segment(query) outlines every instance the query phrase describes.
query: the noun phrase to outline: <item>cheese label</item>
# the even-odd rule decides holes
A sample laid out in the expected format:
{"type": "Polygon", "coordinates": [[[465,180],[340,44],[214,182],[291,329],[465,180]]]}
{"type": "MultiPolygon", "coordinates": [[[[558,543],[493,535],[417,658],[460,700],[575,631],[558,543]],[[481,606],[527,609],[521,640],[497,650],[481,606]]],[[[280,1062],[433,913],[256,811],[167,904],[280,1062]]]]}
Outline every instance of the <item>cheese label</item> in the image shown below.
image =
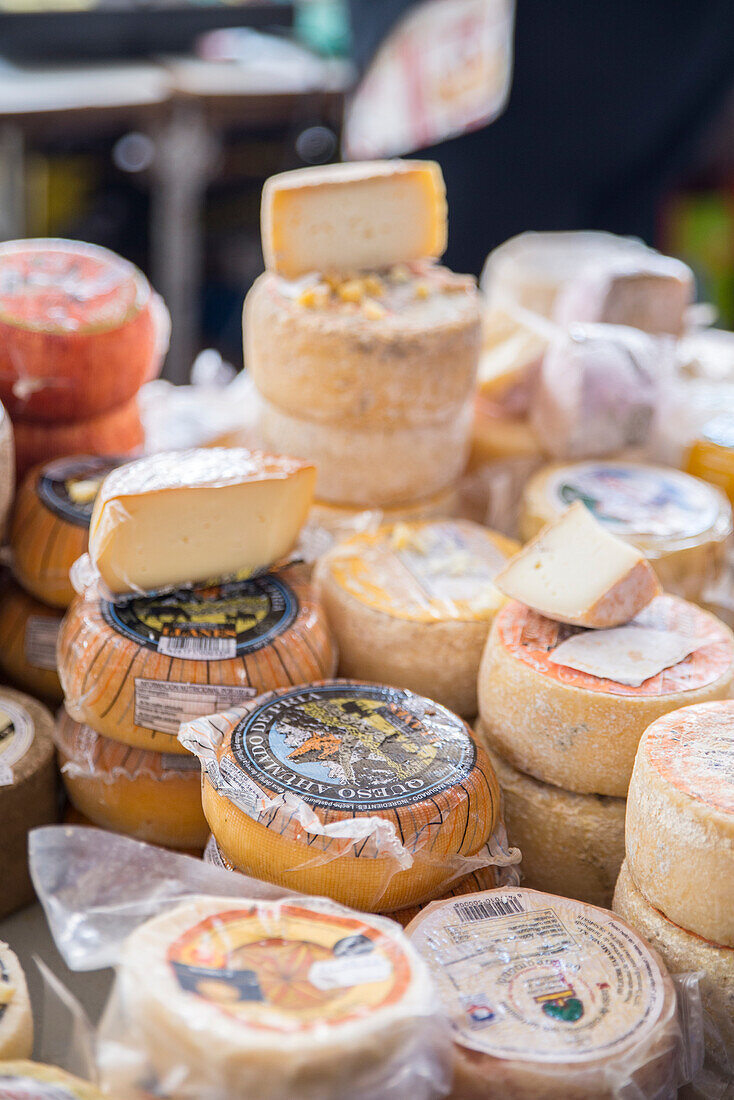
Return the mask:
{"type": "Polygon", "coordinates": [[[694,605],[672,596],[658,596],[634,621],[641,627],[663,633],[679,635],[690,640],[685,646],[696,644],[688,656],[670,667],[666,667],[639,684],[624,683],[559,663],[555,655],[566,640],[579,635],[583,629],[555,622],[515,601],[507,605],[498,613],[497,622],[500,642],[512,656],[539,672],[569,686],[608,694],[644,697],[657,696],[699,689],[713,683],[726,673],[734,659],[729,633],[723,624],[694,605]]]}
{"type": "Polygon", "coordinates": [[[397,942],[358,918],[282,904],[270,907],[261,903],[251,908],[217,913],[184,932],[169,948],[167,958],[180,988],[245,1027],[263,1031],[297,1033],[356,1021],[395,1003],[405,996],[411,981],[410,963],[397,942]]]}
{"type": "Polygon", "coordinates": [[[297,616],[299,605],[294,591],[279,578],[269,575],[253,579],[191,590],[181,589],[171,593],[116,602],[100,601],[104,620],[119,633],[137,644],[171,658],[196,661],[229,660],[263,648],[290,627],[297,616]]]}
{"type": "Polygon", "coordinates": [[[170,682],[138,678],[134,684],[134,724],[176,736],[182,723],[207,714],[214,714],[231,707],[240,705],[255,697],[256,691],[251,687],[170,682]]]}
{"type": "Polygon", "coordinates": [[[13,1074],[9,1076],[4,1075],[0,1066],[0,1100],[77,1100],[77,1095],[59,1084],[25,1076],[13,1074]]]}
{"type": "Polygon", "coordinates": [[[24,709],[8,699],[0,696],[0,786],[10,786],[14,779],[14,766],[20,762],[33,744],[35,733],[34,726],[30,716],[24,709]]]}
{"type": "Polygon", "coordinates": [[[655,722],[650,728],[644,740],[644,750],[650,763],[667,782],[688,796],[726,813],[734,814],[734,703],[724,702],[683,708],[655,722]]]}
{"type": "Polygon", "coordinates": [[[471,621],[491,617],[503,599],[493,585],[494,578],[508,560],[486,530],[469,523],[441,521],[396,525],[392,528],[359,535],[339,547],[329,563],[334,579],[353,597],[377,611],[410,621],[429,622],[448,618],[471,621]]]}
{"type": "Polygon", "coordinates": [[[38,476],[36,491],[41,503],[58,518],[72,525],[88,529],[96,495],[105,476],[126,459],[96,456],[82,456],[62,459],[46,464],[38,476]]]}
{"type": "Polygon", "coordinates": [[[663,670],[679,663],[700,645],[700,640],[672,632],[645,627],[633,620],[628,625],[608,629],[583,631],[573,635],[554,649],[549,659],[554,663],[627,685],[637,686],[663,670]]]}
{"type": "Polygon", "coordinates": [[[411,939],[429,964],[459,1044],[495,1057],[542,1063],[578,1063],[618,1054],[646,1037],[660,1018],[664,1001],[663,976],[644,943],[610,913],[581,903],[533,891],[518,889],[472,895],[433,907],[416,925],[411,939]]]}
{"type": "Polygon", "coordinates": [[[61,617],[55,618],[39,615],[32,615],[27,619],[24,638],[24,646],[25,658],[28,664],[44,670],[57,670],[57,640],[61,622],[61,617]]]}
{"type": "Polygon", "coordinates": [[[158,752],[135,748],[100,735],[88,726],[76,722],[62,709],[54,731],[54,741],[60,752],[70,761],[74,774],[78,777],[80,773],[96,778],[106,776],[110,781],[119,779],[132,780],[142,776],[162,781],[169,779],[187,779],[193,773],[199,773],[200,766],[195,756],[158,752]]]}

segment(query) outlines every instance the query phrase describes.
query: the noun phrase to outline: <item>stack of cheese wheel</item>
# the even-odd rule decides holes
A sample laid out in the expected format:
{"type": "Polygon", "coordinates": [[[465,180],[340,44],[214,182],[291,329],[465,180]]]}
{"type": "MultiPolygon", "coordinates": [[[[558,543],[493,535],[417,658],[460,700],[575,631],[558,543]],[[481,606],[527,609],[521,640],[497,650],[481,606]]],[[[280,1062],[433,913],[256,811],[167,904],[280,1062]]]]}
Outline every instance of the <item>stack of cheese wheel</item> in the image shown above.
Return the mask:
{"type": "Polygon", "coordinates": [[[267,269],[250,290],[244,308],[245,362],[262,400],[259,429],[263,447],[313,460],[318,470],[316,496],[321,503],[354,510],[437,507],[464,469],[469,449],[473,399],[480,344],[480,305],[473,279],[454,274],[434,261],[445,251],[447,230],[444,181],[436,163],[397,160],[303,169],[271,178],[264,187],[262,209],[263,247],[267,269]]]}
{"type": "Polygon", "coordinates": [[[646,731],[639,746],[629,789],[626,830],[626,858],[617,885],[613,907],[661,953],[670,972],[701,972],[701,994],[706,1017],[705,1042],[712,1069],[730,1081],[734,1076],[734,702],[724,701],[686,707],[653,722],[646,731]]]}
{"type": "Polygon", "coordinates": [[[152,456],[115,469],[103,482],[96,499],[90,527],[90,554],[100,574],[97,585],[71,602],[58,636],[59,672],[66,702],[54,732],[62,775],[72,805],[93,823],[149,842],[182,849],[203,849],[209,832],[202,810],[198,761],[176,739],[181,721],[235,706],[266,690],[333,675],[336,657],[325,616],[313,595],[305,567],[295,562],[264,573],[289,551],[311,503],[314,470],[298,462],[240,450],[213,449],[152,456]],[[252,578],[203,583],[206,577],[235,576],[239,562],[252,578]]]}

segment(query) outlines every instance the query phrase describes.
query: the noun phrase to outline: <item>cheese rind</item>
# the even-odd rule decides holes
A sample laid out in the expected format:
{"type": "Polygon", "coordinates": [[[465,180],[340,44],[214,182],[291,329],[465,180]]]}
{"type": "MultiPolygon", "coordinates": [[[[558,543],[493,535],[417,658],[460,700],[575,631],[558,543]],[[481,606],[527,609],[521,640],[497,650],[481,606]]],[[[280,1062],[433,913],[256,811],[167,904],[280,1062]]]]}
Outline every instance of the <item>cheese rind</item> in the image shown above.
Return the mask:
{"type": "Polygon", "coordinates": [[[632,619],[660,593],[660,585],[650,565],[641,553],[607,532],[581,502],[576,502],[556,521],[546,527],[506,565],[496,578],[497,587],[508,597],[519,600],[541,614],[560,622],[578,626],[604,629],[620,625],[632,619]]]}
{"type": "Polygon", "coordinates": [[[0,403],[0,538],[4,539],[9,515],[14,496],[16,467],[13,428],[11,421],[4,407],[0,403]]]}
{"type": "Polygon", "coordinates": [[[716,943],[734,948],[734,702],[726,701],[684,708],[660,718],[647,729],[641,741],[631,779],[627,811],[627,859],[634,881],[650,903],[677,925],[716,943]]]}
{"type": "Polygon", "coordinates": [[[311,272],[334,273],[379,269],[428,257],[438,257],[445,251],[447,240],[447,212],[445,187],[440,167],[436,162],[394,160],[331,165],[301,169],[269,177],[263,189],[261,215],[262,242],[266,268],[290,280],[311,272]]]}
{"type": "Polygon", "coordinates": [[[310,507],[316,473],[313,467],[298,460],[239,449],[213,448],[153,455],[116,469],[105,478],[96,499],[90,523],[89,539],[90,557],[111,593],[149,592],[166,587],[252,573],[271,566],[290,552],[310,507]]]}
{"type": "MultiPolygon", "coordinates": [[[[29,996],[25,976],[17,957],[7,944],[0,942],[0,1075],[2,1072],[2,1063],[6,1060],[30,1058],[33,1045],[33,1021],[29,996]]],[[[2,1087],[0,1076],[0,1092],[2,1087]]]]}
{"type": "Polygon", "coordinates": [[[63,700],[63,692],[57,670],[56,643],[62,620],[62,612],[39,602],[11,580],[0,590],[0,667],[7,677],[26,691],[56,705],[63,700]]]}
{"type": "Polygon", "coordinates": [[[56,1067],[29,1061],[2,1061],[0,1065],[0,1092],[12,1098],[51,1097],[55,1100],[104,1100],[102,1092],[90,1083],[82,1080],[56,1067]]]}

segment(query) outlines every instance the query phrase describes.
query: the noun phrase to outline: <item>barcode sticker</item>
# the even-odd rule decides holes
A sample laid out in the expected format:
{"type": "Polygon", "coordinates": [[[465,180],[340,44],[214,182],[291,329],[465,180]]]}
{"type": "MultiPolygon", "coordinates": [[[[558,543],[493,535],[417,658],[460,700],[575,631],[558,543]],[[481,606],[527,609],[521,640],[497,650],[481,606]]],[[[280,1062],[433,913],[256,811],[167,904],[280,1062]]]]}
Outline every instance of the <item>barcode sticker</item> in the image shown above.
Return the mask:
{"type": "Polygon", "coordinates": [[[177,658],[193,660],[224,660],[236,657],[237,644],[235,636],[219,636],[167,635],[163,634],[158,641],[158,652],[162,655],[177,658]]]}
{"type": "Polygon", "coordinates": [[[461,921],[466,923],[524,913],[526,911],[522,899],[513,895],[505,895],[496,897],[464,902],[455,902],[454,911],[461,921]]]}
{"type": "Polygon", "coordinates": [[[241,704],[256,695],[255,689],[243,686],[204,685],[141,679],[135,679],[135,704],[134,719],[136,724],[152,729],[176,735],[182,723],[207,715],[221,712],[241,704]]]}
{"type": "Polygon", "coordinates": [[[24,639],[25,656],[28,663],[35,667],[46,670],[55,670],[57,666],[56,655],[57,638],[61,622],[60,618],[34,615],[29,617],[27,621],[24,639]]]}

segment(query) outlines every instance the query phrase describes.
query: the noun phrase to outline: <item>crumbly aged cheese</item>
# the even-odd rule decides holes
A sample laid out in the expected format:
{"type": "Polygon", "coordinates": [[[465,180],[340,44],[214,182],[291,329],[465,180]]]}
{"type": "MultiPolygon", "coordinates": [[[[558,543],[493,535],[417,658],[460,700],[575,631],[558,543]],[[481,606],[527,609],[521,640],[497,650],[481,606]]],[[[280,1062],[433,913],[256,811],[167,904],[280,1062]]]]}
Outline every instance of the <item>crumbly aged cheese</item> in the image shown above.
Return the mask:
{"type": "Polygon", "coordinates": [[[506,596],[521,601],[539,613],[560,622],[578,626],[604,629],[617,626],[634,618],[661,590],[654,571],[642,553],[609,533],[595,519],[582,502],[578,501],[556,520],[547,526],[503,567],[496,577],[496,585],[506,596]]]}
{"type": "Polygon", "coordinates": [[[0,817],[2,821],[3,839],[0,849],[0,918],[32,902],[34,893],[28,870],[28,832],[34,828],[55,823],[58,819],[55,754],[52,739],[53,719],[46,707],[31,697],[6,687],[0,687],[0,817]]]}
{"type": "Polygon", "coordinates": [[[487,310],[483,322],[483,342],[479,368],[478,387],[480,396],[499,405],[507,415],[521,416],[528,411],[532,391],[544,355],[548,346],[548,333],[530,325],[533,315],[518,315],[501,308],[487,310]]]}
{"type": "Polygon", "coordinates": [[[435,1071],[438,1090],[448,1073],[439,1039],[433,1061],[429,1053],[435,1041],[435,1001],[426,968],[397,926],[388,920],[347,911],[323,899],[261,902],[198,897],[138,927],[123,947],[113,999],[102,1022],[97,1051],[103,1084],[115,1095],[140,1082],[176,1081],[181,1096],[225,1096],[230,1100],[342,1100],[347,1096],[385,1096],[397,1077],[406,1089],[420,1089],[424,1073],[435,1071]]]}
{"type": "Polygon", "coordinates": [[[393,265],[443,255],[447,241],[447,211],[445,187],[439,164],[431,161],[389,160],[313,167],[282,173],[268,179],[263,189],[261,219],[263,250],[267,269],[291,280],[310,272],[339,273],[387,268],[393,265]]]}
{"type": "Polygon", "coordinates": [[[336,680],[273,692],[236,711],[191,723],[180,732],[182,743],[198,755],[206,772],[202,788],[204,811],[216,840],[231,864],[250,875],[296,891],[327,896],[358,909],[387,912],[418,904],[440,892],[464,870],[475,870],[480,861],[464,862],[484,850],[498,820],[499,789],[484,750],[477,744],[468,726],[448,709],[412,693],[378,685],[336,680]]]}
{"type": "Polygon", "coordinates": [[[604,461],[552,466],[536,474],[525,488],[521,520],[521,537],[526,540],[536,535],[541,528],[558,517],[576,500],[582,500],[593,514],[609,531],[640,549],[651,560],[664,590],[696,600],[723,562],[727,540],[732,530],[732,511],[729,502],[713,487],[677,470],[631,463],[604,461]]]}
{"type": "Polygon", "coordinates": [[[16,956],[7,944],[0,942],[0,1094],[2,1094],[2,1062],[11,1059],[24,1059],[30,1057],[33,1045],[33,1021],[30,1002],[24,973],[16,956]]]}
{"type": "Polygon", "coordinates": [[[677,925],[717,943],[734,948],[734,702],[726,701],[687,707],[657,719],[644,734],[636,758],[630,786],[627,813],[627,859],[633,878],[647,900],[677,925]]]}
{"type": "MultiPolygon", "coordinates": [[[[734,1072],[734,948],[721,946],[685,930],[668,919],[645,898],[636,885],[626,861],[622,866],[615,892],[613,907],[660,955],[670,973],[698,973],[702,1005],[705,1016],[704,1036],[707,1056],[722,1069],[734,1072]]],[[[710,880],[697,877],[698,886],[702,893],[708,889],[710,880]]]]}
{"type": "Polygon", "coordinates": [[[90,1083],[82,1080],[56,1067],[28,1061],[2,1061],[0,1065],[0,1095],[11,1100],[104,1100],[102,1092],[90,1083]]]}
{"type": "Polygon", "coordinates": [[[132,264],[104,248],[70,241],[50,240],[11,241],[0,245],[0,397],[14,418],[52,422],[85,420],[129,402],[143,383],[158,374],[163,357],[162,306],[144,277],[132,264]]]}
{"type": "Polygon", "coordinates": [[[686,461],[686,469],[688,473],[709,482],[722,490],[730,501],[734,500],[734,420],[730,414],[724,413],[711,419],[703,425],[690,447],[686,461]]]}
{"type": "Polygon", "coordinates": [[[53,607],[66,608],[75,595],[69,576],[71,566],[87,549],[90,517],[99,486],[106,474],[123,460],[85,455],[58,460],[41,465],[29,472],[20,487],[16,500],[10,534],[13,573],[21,585],[39,600],[53,607]]]}
{"type": "Polygon", "coordinates": [[[480,299],[474,281],[437,266],[416,267],[358,281],[327,283],[293,294],[291,285],[267,272],[256,281],[245,300],[243,323],[246,365],[260,393],[280,411],[308,420],[375,429],[410,427],[450,421],[474,393],[481,337],[480,299]]]}
{"type": "Polygon", "coordinates": [[[56,645],[63,613],[38,601],[10,580],[0,591],[0,668],[4,674],[21,688],[51,703],[63,701],[63,693],[57,671],[56,645]]]}
{"type": "Polygon", "coordinates": [[[387,684],[428,696],[463,716],[475,715],[477,707],[476,683],[479,664],[493,616],[504,601],[494,585],[494,577],[518,547],[515,542],[470,522],[445,520],[398,524],[355,536],[337,544],[318,564],[316,573],[319,595],[338,643],[340,675],[387,684]]]}
{"type": "Polygon", "coordinates": [[[337,657],[324,612],[314,598],[305,567],[294,564],[280,571],[244,581],[116,602],[100,598],[77,598],[66,615],[59,639],[60,674],[69,712],[76,721],[89,725],[104,736],[138,748],[175,753],[184,751],[176,737],[181,721],[233,707],[272,688],[317,680],[334,674],[337,657]]]}
{"type": "MultiPolygon", "coordinates": [[[[519,771],[490,748],[488,752],[502,791],[504,816],[510,842],[522,851],[522,881],[527,886],[606,908],[610,907],[618,872],[625,855],[625,799],[601,795],[576,793],[545,783],[519,771]]],[[[479,739],[484,739],[480,722],[475,731],[479,739]]]]}
{"type": "Polygon", "coordinates": [[[678,1032],[675,989],[660,960],[623,920],[600,908],[533,890],[519,888],[494,890],[430,905],[408,926],[407,935],[428,964],[452,1026],[455,1049],[454,1096],[463,1100],[527,1100],[538,1095],[547,1100],[612,1100],[627,1093],[650,1099],[675,1095],[678,1032]]]}
{"type": "Polygon", "coordinates": [[[111,593],[146,592],[166,587],[255,572],[275,564],[290,551],[311,505],[315,476],[313,467],[291,458],[240,449],[212,448],[152,455],[116,469],[106,477],[95,500],[89,531],[90,557],[111,593]]]}
{"type": "Polygon", "coordinates": [[[71,803],[94,824],[149,843],[180,849],[203,849],[210,833],[202,809],[199,761],[189,756],[141,750],[104,738],[89,727],[74,722],[63,707],[58,716],[54,733],[63,783],[71,803]]]}
{"type": "Polygon", "coordinates": [[[12,505],[15,487],[15,448],[12,423],[4,407],[0,403],[0,539],[4,540],[9,513],[12,505]]]}
{"type": "Polygon", "coordinates": [[[276,448],[315,464],[317,468],[316,495],[323,502],[368,507],[394,507],[438,493],[454,484],[464,469],[468,455],[473,408],[471,400],[447,422],[408,427],[361,428],[335,423],[321,423],[285,413],[262,398],[258,426],[260,444],[269,449],[276,448]]]}
{"type": "MultiPolygon", "coordinates": [[[[568,790],[625,797],[639,741],[645,729],[657,718],[686,705],[727,698],[734,678],[734,637],[729,629],[712,615],[676,597],[658,596],[634,622],[645,631],[642,658],[672,636],[679,636],[696,646],[689,655],[640,682],[630,683],[566,666],[553,660],[555,648],[574,635],[574,629],[547,619],[517,602],[509,602],[495,617],[479,671],[478,698],[484,733],[490,744],[516,768],[568,790]]],[[[616,645],[612,637],[606,668],[611,671],[617,664],[616,645]]],[[[599,652],[594,658],[598,664],[605,655],[599,652]]],[[[595,639],[599,632],[591,631],[586,636],[595,639]]]]}

